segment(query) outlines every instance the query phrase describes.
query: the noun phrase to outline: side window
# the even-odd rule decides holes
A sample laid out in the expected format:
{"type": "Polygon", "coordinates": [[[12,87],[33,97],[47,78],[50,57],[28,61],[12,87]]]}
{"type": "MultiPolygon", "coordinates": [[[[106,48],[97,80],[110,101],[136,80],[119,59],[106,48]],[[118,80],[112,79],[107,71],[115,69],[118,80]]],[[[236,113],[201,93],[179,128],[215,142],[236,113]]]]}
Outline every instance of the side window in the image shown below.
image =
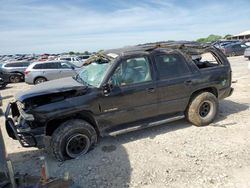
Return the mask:
{"type": "Polygon", "coordinates": [[[45,64],[38,64],[34,65],[33,69],[44,69],[45,68],[45,64]]]}
{"type": "Polygon", "coordinates": [[[215,55],[210,52],[206,52],[202,54],[201,54],[199,58],[193,59],[193,61],[199,69],[209,68],[211,67],[223,65],[224,64],[221,64],[220,60],[215,55]]]}
{"type": "Polygon", "coordinates": [[[56,63],[45,63],[45,69],[58,69],[60,67],[60,63],[54,62],[56,63]]]}
{"type": "Polygon", "coordinates": [[[160,79],[174,78],[175,77],[184,75],[190,73],[190,71],[184,59],[180,56],[176,54],[160,54],[155,56],[156,64],[157,69],[159,74],[160,79]]]}
{"type": "Polygon", "coordinates": [[[30,64],[31,63],[25,62],[23,64],[22,62],[22,67],[28,67],[30,64]]]}
{"type": "Polygon", "coordinates": [[[71,66],[68,64],[64,62],[60,63],[60,68],[63,69],[71,69],[71,66]]]}
{"type": "Polygon", "coordinates": [[[138,57],[134,58],[130,58],[126,60],[123,61],[116,70],[111,78],[114,86],[122,86],[140,83],[146,82],[152,80],[150,66],[148,58],[144,57],[138,57]]]}

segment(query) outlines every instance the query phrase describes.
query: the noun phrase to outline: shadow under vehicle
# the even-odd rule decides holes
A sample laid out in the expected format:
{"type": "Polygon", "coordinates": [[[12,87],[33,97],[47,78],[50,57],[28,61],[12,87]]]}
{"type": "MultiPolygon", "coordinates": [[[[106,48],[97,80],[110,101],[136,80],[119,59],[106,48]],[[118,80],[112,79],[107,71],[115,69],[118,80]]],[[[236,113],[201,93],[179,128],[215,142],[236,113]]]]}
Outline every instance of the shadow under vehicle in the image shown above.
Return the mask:
{"type": "Polygon", "coordinates": [[[233,91],[231,87],[231,67],[225,55],[217,48],[190,42],[163,42],[110,50],[95,55],[89,58],[82,69],[76,76],[47,82],[33,87],[27,91],[20,93],[16,96],[17,101],[9,104],[5,113],[7,131],[10,137],[19,141],[23,147],[31,147],[46,148],[60,161],[77,157],[87,153],[97,142],[99,137],[107,135],[113,135],[158,125],[181,119],[185,117],[193,124],[197,126],[207,125],[214,121],[218,112],[218,101],[231,95],[233,91]]]}

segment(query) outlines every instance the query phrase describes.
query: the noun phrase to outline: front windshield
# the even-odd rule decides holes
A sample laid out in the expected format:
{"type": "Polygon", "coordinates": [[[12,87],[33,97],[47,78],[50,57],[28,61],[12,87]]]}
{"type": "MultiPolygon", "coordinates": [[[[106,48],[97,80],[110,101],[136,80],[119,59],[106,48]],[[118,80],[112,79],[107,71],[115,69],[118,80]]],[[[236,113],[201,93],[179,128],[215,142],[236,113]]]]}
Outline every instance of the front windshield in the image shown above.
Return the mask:
{"type": "Polygon", "coordinates": [[[89,85],[91,85],[95,87],[99,87],[111,64],[110,62],[108,63],[98,63],[94,62],[85,66],[81,69],[76,77],[75,77],[77,81],[85,83],[89,85]]]}

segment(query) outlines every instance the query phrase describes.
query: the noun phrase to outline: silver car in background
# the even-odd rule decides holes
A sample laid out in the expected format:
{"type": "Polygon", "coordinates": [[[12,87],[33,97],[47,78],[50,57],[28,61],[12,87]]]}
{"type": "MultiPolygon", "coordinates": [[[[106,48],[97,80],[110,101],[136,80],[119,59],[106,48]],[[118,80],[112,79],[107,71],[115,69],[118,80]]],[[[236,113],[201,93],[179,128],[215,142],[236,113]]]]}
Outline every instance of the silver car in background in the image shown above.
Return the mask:
{"type": "Polygon", "coordinates": [[[36,62],[30,65],[25,71],[25,82],[29,84],[38,84],[47,81],[61,78],[66,77],[75,76],[80,68],[71,63],[67,61],[48,61],[46,62],[36,62]]]}
{"type": "Polygon", "coordinates": [[[4,63],[1,67],[1,69],[9,73],[17,73],[14,75],[10,76],[10,82],[15,83],[19,82],[24,80],[24,72],[31,63],[32,62],[24,61],[18,61],[14,62],[4,63]]]}
{"type": "Polygon", "coordinates": [[[244,57],[249,59],[250,61],[250,47],[246,48],[246,49],[244,53],[244,57]]]}

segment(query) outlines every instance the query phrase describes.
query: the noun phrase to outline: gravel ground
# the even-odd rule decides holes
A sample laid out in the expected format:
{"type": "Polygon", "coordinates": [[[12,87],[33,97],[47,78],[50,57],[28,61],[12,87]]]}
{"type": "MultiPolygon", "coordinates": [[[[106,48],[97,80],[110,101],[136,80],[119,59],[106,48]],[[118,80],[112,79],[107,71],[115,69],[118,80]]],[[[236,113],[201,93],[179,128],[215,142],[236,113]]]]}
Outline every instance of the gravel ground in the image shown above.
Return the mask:
{"type": "MultiPolygon", "coordinates": [[[[10,158],[13,162],[17,172],[40,175],[40,165],[39,156],[46,155],[50,169],[50,175],[59,177],[63,176],[65,172],[69,172],[70,176],[82,187],[179,187],[212,187],[245,188],[250,187],[250,128],[249,124],[250,118],[250,71],[248,68],[249,61],[241,57],[233,57],[228,60],[230,60],[232,67],[235,92],[232,96],[220,102],[220,112],[218,118],[213,124],[203,127],[196,127],[183,120],[160,126],[113,137],[102,138],[96,148],[80,158],[62,163],[58,162],[52,157],[48,155],[42,150],[21,148],[20,144],[7,136],[4,127],[1,125],[8,152],[10,158]]],[[[10,84],[7,89],[0,91],[4,99],[4,110],[8,101],[13,100],[13,96],[18,92],[30,88],[24,83],[10,84]]],[[[2,116],[0,119],[2,125],[4,125],[4,119],[2,116]]]]}

